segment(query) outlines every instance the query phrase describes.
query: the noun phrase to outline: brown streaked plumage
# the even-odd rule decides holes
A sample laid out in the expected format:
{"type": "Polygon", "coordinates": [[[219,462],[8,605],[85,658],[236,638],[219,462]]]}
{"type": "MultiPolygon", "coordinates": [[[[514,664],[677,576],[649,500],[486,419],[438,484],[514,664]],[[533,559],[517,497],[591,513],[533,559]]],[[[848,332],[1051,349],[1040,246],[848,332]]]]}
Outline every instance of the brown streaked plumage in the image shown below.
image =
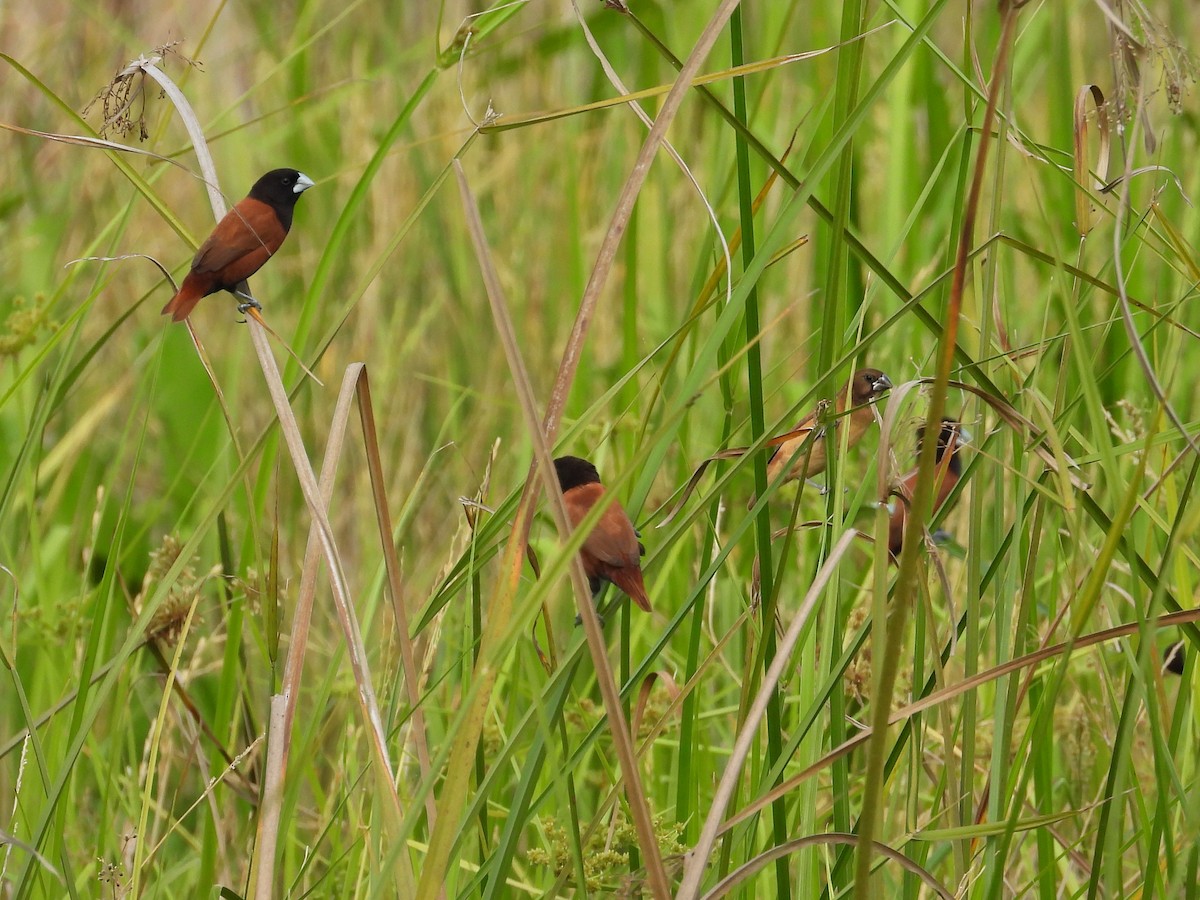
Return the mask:
{"type": "MultiPolygon", "coordinates": [[[[602,581],[612,582],[640,607],[648,613],[651,609],[639,561],[645,550],[630,520],[619,502],[613,501],[607,507],[583,544],[579,554],[593,594],[599,593],[602,581]]],[[[571,527],[576,529],[605,492],[597,471],[589,461],[573,456],[564,456],[553,460],[571,527]]]]}
{"type": "Polygon", "coordinates": [[[170,314],[175,322],[184,321],[202,297],[224,290],[233,292],[241,282],[253,275],[281,246],[291,227],[295,204],[302,192],[313,185],[312,179],[293,169],[276,169],[264,175],[255,183],[247,197],[238,202],[222,219],[194,256],[190,270],[176,295],[163,307],[162,314],[170,314]]]}
{"type": "MultiPolygon", "coordinates": [[[[818,475],[825,471],[827,465],[826,426],[817,423],[817,410],[804,417],[788,434],[770,441],[776,446],[767,466],[767,483],[774,483],[787,467],[787,474],[783,478],[783,483],[818,475]]],[[[876,368],[865,368],[857,371],[848,385],[837,396],[831,426],[836,429],[844,413],[853,410],[846,417],[849,421],[848,446],[855,446],[875,419],[870,405],[876,398],[891,388],[892,383],[886,374],[876,368]]],[[[753,508],[758,498],[753,494],[746,508],[753,508]]]]}
{"type": "MultiPolygon", "coordinates": [[[[969,441],[970,436],[958,421],[948,417],[943,419],[936,450],[935,483],[935,492],[932,509],[934,513],[941,509],[961,477],[962,467],[958,452],[963,444],[969,441]]],[[[914,494],[918,471],[914,468],[902,477],[900,484],[891,492],[896,498],[889,525],[889,551],[893,560],[897,560],[902,549],[907,512],[914,494]]],[[[925,430],[923,424],[917,431],[917,455],[920,456],[925,430]]]]}

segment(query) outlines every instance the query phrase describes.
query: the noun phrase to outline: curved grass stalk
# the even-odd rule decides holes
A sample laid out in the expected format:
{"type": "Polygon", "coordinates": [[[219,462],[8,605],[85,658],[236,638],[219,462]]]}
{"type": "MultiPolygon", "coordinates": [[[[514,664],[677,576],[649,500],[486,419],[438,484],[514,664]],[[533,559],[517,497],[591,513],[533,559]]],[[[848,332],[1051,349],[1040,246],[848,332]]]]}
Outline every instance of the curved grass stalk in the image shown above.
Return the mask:
{"type": "MultiPolygon", "coordinates": [[[[709,52],[738,0],[723,0],[700,37],[642,147],[618,200],[593,268],[561,362],[542,425],[546,445],[553,445],[599,296],[615,261],[617,249],[628,224],[636,200],[657,150],[677,112],[688,87],[687,83],[709,52]]],[[[501,576],[484,634],[471,706],[466,713],[470,725],[455,736],[440,808],[457,810],[463,807],[474,756],[495,675],[489,656],[501,625],[510,613],[537,492],[535,486],[536,467],[531,468],[506,548],[501,576]]],[[[445,876],[453,837],[448,816],[442,816],[429,843],[429,852],[418,889],[417,900],[429,900],[445,876]]],[[[665,898],[669,893],[664,872],[650,869],[650,886],[656,897],[665,898]]],[[[638,821],[639,841],[645,845],[653,842],[653,835],[645,833],[650,823],[638,821]]]]}
{"type": "MultiPolygon", "coordinates": [[[[307,455],[299,429],[264,329],[251,317],[248,321],[250,334],[306,504],[312,517],[329,574],[330,584],[358,689],[358,698],[376,767],[376,774],[388,820],[394,828],[399,826],[402,815],[382,721],[352,603],[333,532],[320,497],[320,490],[307,455]]],[[[130,64],[153,78],[170,97],[191,137],[216,221],[226,213],[224,197],[220,190],[215,167],[200,125],[186,98],[170,78],[151,59],[140,59],[130,64]]],[[[397,855],[393,872],[397,888],[402,894],[411,890],[414,882],[410,863],[406,855],[397,855]]]]}
{"type": "Polygon", "coordinates": [[[856,536],[856,532],[852,529],[844,532],[834,545],[804,598],[786,633],[780,641],[775,655],[763,677],[758,693],[748,710],[712,802],[696,845],[689,854],[676,900],[691,900],[700,896],[700,886],[721,828],[724,812],[740,778],[742,767],[758,734],[758,729],[784,669],[790,659],[804,627],[835,570],[856,536]]]}

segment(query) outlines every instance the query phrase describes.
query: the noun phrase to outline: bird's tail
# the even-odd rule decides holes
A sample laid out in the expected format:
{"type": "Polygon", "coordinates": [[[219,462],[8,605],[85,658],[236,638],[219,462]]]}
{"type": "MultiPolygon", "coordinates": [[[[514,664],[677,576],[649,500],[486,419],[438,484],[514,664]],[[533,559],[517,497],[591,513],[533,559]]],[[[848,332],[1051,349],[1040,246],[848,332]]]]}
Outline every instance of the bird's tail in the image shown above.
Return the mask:
{"type": "Polygon", "coordinates": [[[203,298],[204,294],[195,284],[186,279],[174,297],[163,307],[161,314],[165,315],[170,314],[173,322],[179,322],[185,320],[198,303],[203,298]]]}
{"type": "Polygon", "coordinates": [[[634,567],[608,567],[602,576],[613,583],[633,600],[639,608],[647,612],[652,610],[640,568],[634,567]]]}

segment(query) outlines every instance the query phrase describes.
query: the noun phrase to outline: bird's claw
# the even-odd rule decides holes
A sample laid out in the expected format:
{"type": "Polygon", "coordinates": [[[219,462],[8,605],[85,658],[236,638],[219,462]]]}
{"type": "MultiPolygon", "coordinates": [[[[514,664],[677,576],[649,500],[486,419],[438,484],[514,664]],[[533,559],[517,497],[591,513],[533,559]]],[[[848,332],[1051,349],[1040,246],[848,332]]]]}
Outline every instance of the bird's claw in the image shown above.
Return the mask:
{"type": "Polygon", "coordinates": [[[830,488],[827,484],[823,484],[812,479],[806,479],[806,482],[816,489],[820,496],[824,496],[830,493],[830,488]]]}
{"type": "Polygon", "coordinates": [[[253,298],[250,298],[237,305],[237,312],[245,314],[250,309],[254,309],[261,312],[262,308],[261,304],[253,298]]]}
{"type": "MultiPolygon", "coordinates": [[[[812,485],[818,492],[819,496],[825,496],[830,493],[831,489],[827,484],[822,484],[818,482],[808,479],[808,483],[812,485]]],[[[843,493],[849,493],[849,488],[847,487],[843,487],[843,493]]]]}

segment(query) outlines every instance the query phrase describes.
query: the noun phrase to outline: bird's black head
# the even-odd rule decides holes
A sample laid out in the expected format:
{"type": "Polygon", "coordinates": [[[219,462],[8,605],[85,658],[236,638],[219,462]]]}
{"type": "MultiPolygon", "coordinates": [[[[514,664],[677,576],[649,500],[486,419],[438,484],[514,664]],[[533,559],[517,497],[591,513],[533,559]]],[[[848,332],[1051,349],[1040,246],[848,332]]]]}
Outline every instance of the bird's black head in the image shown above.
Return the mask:
{"type": "Polygon", "coordinates": [[[554,463],[561,490],[565,492],[578,486],[600,482],[600,478],[597,470],[593,464],[584,459],[573,456],[564,456],[555,459],[554,463]]]}
{"type": "Polygon", "coordinates": [[[294,169],[284,168],[270,171],[258,179],[250,191],[249,196],[273,207],[279,215],[285,227],[290,227],[292,211],[301,193],[313,186],[314,182],[307,176],[294,169]]]}
{"type": "Polygon", "coordinates": [[[1183,642],[1179,641],[1170,645],[1164,653],[1165,667],[1167,671],[1177,675],[1184,675],[1186,671],[1185,654],[1185,647],[1183,642]]]}
{"type": "MultiPolygon", "coordinates": [[[[943,417],[939,434],[936,455],[937,462],[941,461],[947,449],[953,444],[952,461],[957,463],[957,452],[961,445],[969,441],[970,436],[960,422],[950,417],[943,417]]],[[[917,454],[919,455],[924,442],[925,432],[925,425],[920,425],[917,430],[917,454]]]]}

